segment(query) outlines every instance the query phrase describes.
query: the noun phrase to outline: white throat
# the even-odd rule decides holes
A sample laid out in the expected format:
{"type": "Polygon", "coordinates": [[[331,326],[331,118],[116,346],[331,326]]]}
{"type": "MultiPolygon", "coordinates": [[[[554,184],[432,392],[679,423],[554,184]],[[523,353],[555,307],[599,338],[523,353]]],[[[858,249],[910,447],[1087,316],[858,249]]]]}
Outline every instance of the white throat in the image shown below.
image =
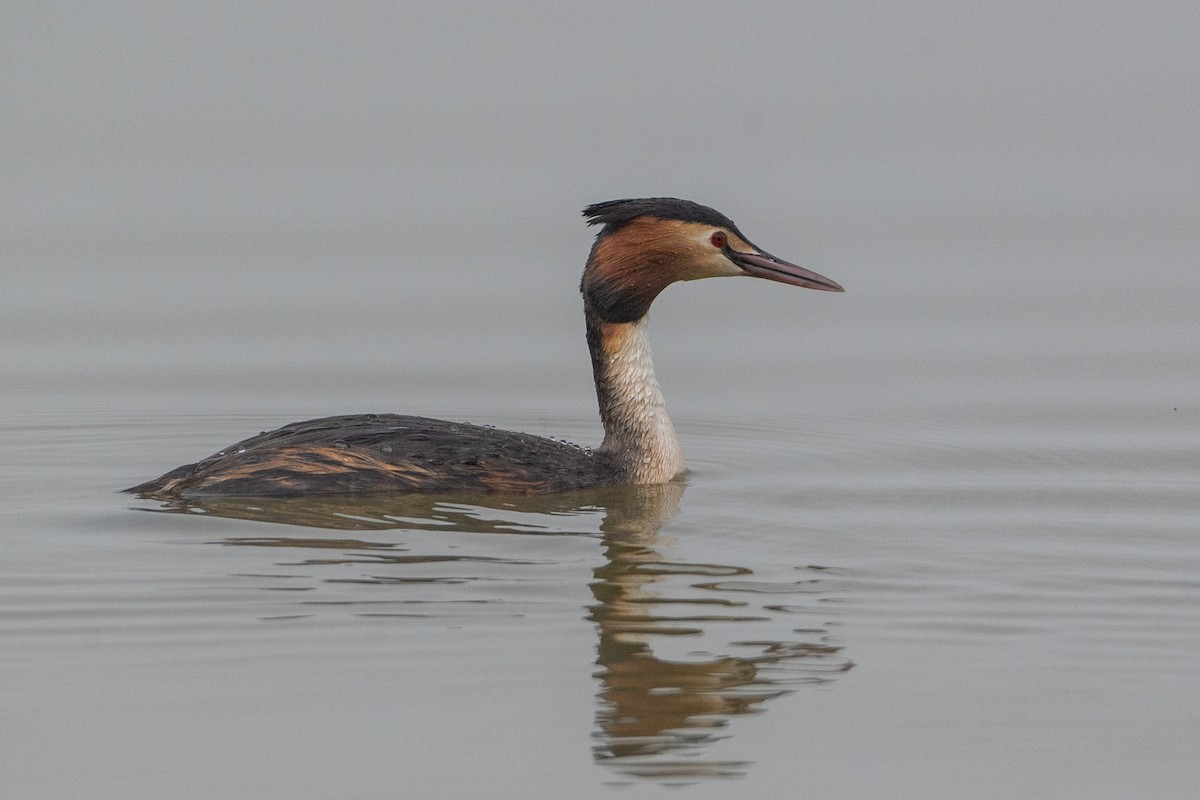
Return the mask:
{"type": "Polygon", "coordinates": [[[646,316],[636,321],[619,326],[621,331],[602,347],[601,363],[596,366],[604,373],[597,376],[598,397],[605,436],[600,450],[614,458],[630,472],[634,484],[664,483],[682,473],[686,467],[681,449],[654,372],[649,343],[646,334],[646,316]]]}

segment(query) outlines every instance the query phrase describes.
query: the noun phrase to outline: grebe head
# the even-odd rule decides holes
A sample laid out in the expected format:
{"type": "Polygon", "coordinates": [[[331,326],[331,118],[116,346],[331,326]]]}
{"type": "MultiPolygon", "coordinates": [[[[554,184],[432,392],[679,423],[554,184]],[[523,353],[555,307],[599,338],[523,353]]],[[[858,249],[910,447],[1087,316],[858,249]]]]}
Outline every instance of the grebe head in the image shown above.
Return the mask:
{"type": "Polygon", "coordinates": [[[816,273],[777,258],[752,244],[728,217],[708,207],[675,198],[646,198],[608,201],[589,206],[582,212],[591,225],[603,225],[593,246],[580,288],[590,308],[606,323],[631,322],[644,317],[655,297],[671,282],[704,278],[746,275],[824,291],[843,292],[841,285],[816,273]]]}

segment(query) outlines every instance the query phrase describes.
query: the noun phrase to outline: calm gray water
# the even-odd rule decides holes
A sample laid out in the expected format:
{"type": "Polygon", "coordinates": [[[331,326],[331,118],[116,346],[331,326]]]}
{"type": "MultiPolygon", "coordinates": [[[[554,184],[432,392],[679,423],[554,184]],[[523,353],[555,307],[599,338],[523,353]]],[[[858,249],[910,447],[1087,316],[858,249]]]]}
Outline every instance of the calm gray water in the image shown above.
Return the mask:
{"type": "Polygon", "coordinates": [[[124,7],[59,17],[28,7],[2,11],[4,134],[0,270],[0,795],[15,798],[288,798],[725,796],[1192,798],[1200,770],[1200,321],[1199,68],[1192,9],[1143,18],[1119,7],[1066,8],[813,10],[695,3],[599,10],[530,4],[493,19],[484,7],[337,10],[305,6],[124,7]],[[592,200],[673,193],[718,206],[761,246],[844,283],[840,297],[745,279],[672,286],[652,313],[656,364],[693,472],[679,485],[535,499],[466,497],[207,505],[179,513],[116,491],[269,427],[321,414],[394,411],[468,420],[595,444],[599,438],[576,285],[591,240],[577,210],[592,200]]]}

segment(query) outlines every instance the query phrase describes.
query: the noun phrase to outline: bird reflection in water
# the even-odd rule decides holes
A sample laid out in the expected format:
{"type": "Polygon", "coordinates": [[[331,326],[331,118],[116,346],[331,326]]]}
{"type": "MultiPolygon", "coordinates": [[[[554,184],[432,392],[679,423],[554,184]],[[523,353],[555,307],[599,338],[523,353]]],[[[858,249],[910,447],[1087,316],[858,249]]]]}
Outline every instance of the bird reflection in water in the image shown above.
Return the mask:
{"type": "MultiPolygon", "coordinates": [[[[735,717],[763,710],[770,701],[805,685],[831,683],[852,666],[831,634],[826,601],[834,591],[828,570],[804,567],[804,580],[782,584],[756,581],[750,570],[739,566],[672,562],[661,553],[670,546],[658,533],[677,513],[685,485],[678,482],[658,485],[608,488],[539,496],[451,496],[419,495],[294,498],[213,498],[179,501],[151,510],[188,513],[347,531],[398,529],[461,533],[594,534],[597,515],[605,560],[595,571],[589,617],[598,629],[598,698],[593,753],[597,762],[625,777],[669,781],[740,777],[750,762],[712,759],[707,755],[735,717]],[[681,652],[680,641],[696,645],[681,652]]],[[[396,565],[505,560],[485,557],[394,554],[392,544],[359,538],[268,536],[227,538],[224,544],[352,551],[341,557],[308,559],[309,565],[361,562],[396,565]]],[[[406,579],[368,578],[360,582],[394,584],[406,579]]]]}
{"type": "Polygon", "coordinates": [[[598,661],[601,686],[594,751],[596,760],[624,775],[665,780],[740,777],[750,765],[746,762],[713,760],[704,756],[734,717],[760,710],[765,703],[802,685],[832,682],[852,666],[824,624],[806,627],[803,640],[745,639],[713,642],[713,628],[764,626],[776,635],[787,613],[817,613],[816,604],[831,594],[824,577],[784,585],[755,582],[747,568],[715,564],[678,563],[666,560],[659,550],[659,530],[677,510],[683,486],[679,483],[640,488],[625,504],[610,506],[602,527],[605,563],[594,572],[592,618],[599,630],[598,661]],[[684,658],[659,656],[653,644],[679,638],[698,637],[705,646],[716,643],[723,653],[692,650],[684,658]],[[812,600],[804,606],[757,604],[753,601],[778,594],[802,594],[812,600]]]}

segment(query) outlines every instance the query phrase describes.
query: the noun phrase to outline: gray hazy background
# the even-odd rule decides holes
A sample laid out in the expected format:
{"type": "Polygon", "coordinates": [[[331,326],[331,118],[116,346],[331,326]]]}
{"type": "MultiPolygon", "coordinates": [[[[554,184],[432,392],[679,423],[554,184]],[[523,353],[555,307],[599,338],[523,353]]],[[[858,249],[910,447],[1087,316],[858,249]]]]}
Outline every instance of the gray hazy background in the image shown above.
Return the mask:
{"type": "MultiPolygon", "coordinates": [[[[191,388],[152,400],[172,385],[227,380],[221,396],[242,408],[267,385],[330,392],[345,383],[338,370],[378,365],[380,386],[358,386],[360,402],[405,402],[445,371],[488,376],[496,405],[591,404],[574,286],[590,239],[577,213],[589,201],[666,193],[706,202],[731,215],[758,244],[842,281],[847,297],[819,303],[745,282],[710,282],[668,294],[657,309],[656,344],[673,361],[700,369],[722,347],[740,364],[761,316],[767,320],[764,362],[830,381],[814,351],[827,352],[838,405],[907,390],[887,377],[895,348],[926,350],[932,359],[959,358],[982,399],[1049,375],[995,374],[1013,351],[1045,350],[1047,373],[1056,373],[1074,344],[1105,359],[1121,358],[1131,336],[1161,338],[1164,364],[1194,352],[1195,257],[1200,215],[1200,51],[1194,46],[1199,14],[1189,3],[1136,8],[1120,4],[729,4],[697,3],[202,4],[8,5],[0,13],[2,349],[0,368],[45,399],[110,383],[165,411],[194,396],[191,388]],[[533,398],[519,387],[544,369],[560,370],[563,397],[533,398]],[[1049,342],[1020,323],[1033,316],[1060,320],[1049,342]],[[722,328],[694,355],[687,344],[711,325],[722,328]]],[[[1162,372],[1139,347],[1128,368],[1162,372]]],[[[438,386],[427,402],[463,402],[438,386]]],[[[1110,388],[1139,382],[1090,374],[1110,388]]]]}

